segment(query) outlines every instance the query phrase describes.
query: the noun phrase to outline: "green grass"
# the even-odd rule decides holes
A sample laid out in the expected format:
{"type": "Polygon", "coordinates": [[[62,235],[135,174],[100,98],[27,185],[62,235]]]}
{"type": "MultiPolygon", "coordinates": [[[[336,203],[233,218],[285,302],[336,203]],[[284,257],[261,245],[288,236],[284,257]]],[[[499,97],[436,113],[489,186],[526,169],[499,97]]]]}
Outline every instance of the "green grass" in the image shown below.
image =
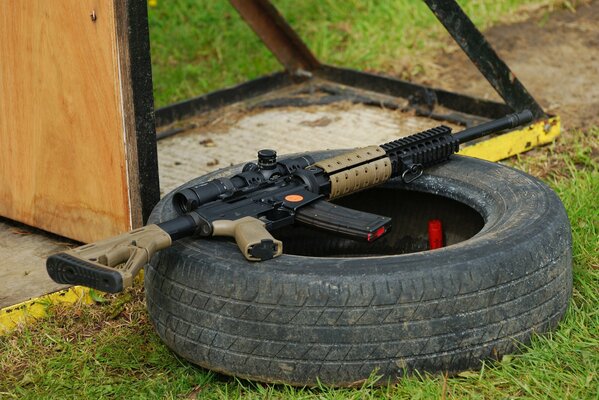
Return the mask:
{"type": "MultiPolygon", "coordinates": [[[[148,319],[140,287],[89,306],[66,307],[49,304],[50,317],[0,338],[0,399],[89,398],[118,398],[285,399],[404,399],[455,398],[496,399],[524,398],[539,399],[599,399],[599,201],[599,127],[584,131],[567,131],[557,143],[513,159],[510,163],[543,179],[558,193],[568,211],[574,239],[574,294],[564,320],[554,332],[543,337],[537,336],[522,354],[505,357],[501,362],[485,364],[480,370],[466,372],[452,378],[437,375],[406,378],[397,384],[374,387],[375,375],[359,389],[302,388],[254,383],[221,376],[191,365],[168,350],[155,333],[148,319]]],[[[157,102],[162,105],[264,74],[277,68],[277,63],[261,46],[227,3],[220,1],[159,1],[158,8],[151,11],[152,45],[157,102]]],[[[430,54],[436,48],[426,40],[441,33],[418,0],[376,3],[365,1],[333,1],[276,2],[321,58],[331,63],[396,73],[402,69],[392,59],[430,54]],[[379,20],[396,29],[382,37],[370,35],[384,35],[372,26],[379,20]],[[356,48],[349,45],[350,40],[362,47],[356,48]]],[[[519,2],[470,1],[463,3],[477,22],[511,19],[519,2]]]]}

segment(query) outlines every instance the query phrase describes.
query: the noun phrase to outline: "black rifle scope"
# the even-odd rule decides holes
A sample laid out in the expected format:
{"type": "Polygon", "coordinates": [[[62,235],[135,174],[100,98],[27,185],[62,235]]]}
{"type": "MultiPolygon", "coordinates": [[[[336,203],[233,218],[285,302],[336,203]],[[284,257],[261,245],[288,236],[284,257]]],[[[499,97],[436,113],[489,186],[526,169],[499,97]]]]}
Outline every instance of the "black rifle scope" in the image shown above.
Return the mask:
{"type": "Polygon", "coordinates": [[[230,178],[217,178],[204,183],[180,190],[173,195],[173,202],[178,212],[182,214],[192,211],[202,205],[221,198],[226,198],[242,191],[256,189],[263,183],[283,176],[287,176],[300,169],[304,169],[315,162],[309,155],[276,161],[276,153],[272,150],[260,150],[258,153],[258,164],[252,163],[248,163],[244,165],[242,172],[230,178]]]}

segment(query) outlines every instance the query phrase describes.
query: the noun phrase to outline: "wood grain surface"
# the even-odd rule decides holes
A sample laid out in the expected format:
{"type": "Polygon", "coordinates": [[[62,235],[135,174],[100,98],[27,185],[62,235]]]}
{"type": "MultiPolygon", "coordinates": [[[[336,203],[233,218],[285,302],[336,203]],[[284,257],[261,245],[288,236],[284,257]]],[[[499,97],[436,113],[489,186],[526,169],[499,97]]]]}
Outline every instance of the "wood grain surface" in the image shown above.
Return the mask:
{"type": "Polygon", "coordinates": [[[121,78],[114,2],[93,0],[48,1],[44,0],[1,0],[0,5],[0,123],[0,215],[80,241],[89,242],[130,229],[132,224],[128,177],[127,127],[123,94],[124,85],[121,78]]]}

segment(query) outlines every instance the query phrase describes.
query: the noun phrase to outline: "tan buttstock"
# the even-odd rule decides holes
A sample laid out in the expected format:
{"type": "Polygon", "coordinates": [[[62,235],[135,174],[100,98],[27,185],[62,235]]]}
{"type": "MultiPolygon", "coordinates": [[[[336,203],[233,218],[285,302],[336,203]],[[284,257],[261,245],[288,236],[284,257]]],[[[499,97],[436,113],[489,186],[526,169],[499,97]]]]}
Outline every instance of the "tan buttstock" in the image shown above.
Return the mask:
{"type": "Polygon", "coordinates": [[[57,282],[71,284],[78,284],[112,292],[118,292],[131,285],[136,274],[148,263],[155,252],[171,245],[171,236],[156,225],[149,225],[142,228],[97,242],[56,254],[48,258],[47,269],[51,277],[57,282]]]}
{"type": "Polygon", "coordinates": [[[266,230],[262,221],[252,217],[245,217],[235,221],[225,220],[218,220],[213,222],[213,236],[225,236],[234,237],[239,248],[245,258],[251,261],[259,261],[279,256],[282,254],[283,247],[282,242],[276,239],[266,230]],[[266,244],[272,245],[272,254],[266,258],[256,256],[258,247],[267,245],[266,244]]]}

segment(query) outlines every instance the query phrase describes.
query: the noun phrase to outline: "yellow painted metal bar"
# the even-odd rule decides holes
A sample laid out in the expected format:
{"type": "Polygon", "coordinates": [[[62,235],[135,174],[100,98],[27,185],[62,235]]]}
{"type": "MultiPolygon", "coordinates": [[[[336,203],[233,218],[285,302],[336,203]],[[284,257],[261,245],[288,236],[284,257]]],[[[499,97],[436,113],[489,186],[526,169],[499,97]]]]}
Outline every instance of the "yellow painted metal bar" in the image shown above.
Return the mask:
{"type": "Polygon", "coordinates": [[[90,289],[80,286],[74,286],[74,287],[49,294],[1,309],[0,312],[0,335],[8,333],[19,325],[28,323],[47,314],[48,305],[59,303],[76,303],[91,304],[93,301],[89,293],[90,289]]]}
{"type": "MultiPolygon", "coordinates": [[[[84,304],[92,304],[94,301],[91,296],[89,288],[81,286],[74,286],[67,289],[55,292],[45,295],[14,305],[0,309],[0,336],[13,330],[20,325],[29,323],[37,319],[47,315],[48,306],[59,303],[73,304],[77,303],[84,304]]],[[[144,272],[142,269],[134,279],[134,284],[143,284],[144,272]]]]}
{"type": "Polygon", "coordinates": [[[550,143],[560,134],[561,124],[559,116],[555,116],[541,121],[536,122],[526,128],[517,130],[466,146],[461,149],[458,154],[474,157],[491,161],[498,161],[529,150],[537,146],[550,143]]]}

